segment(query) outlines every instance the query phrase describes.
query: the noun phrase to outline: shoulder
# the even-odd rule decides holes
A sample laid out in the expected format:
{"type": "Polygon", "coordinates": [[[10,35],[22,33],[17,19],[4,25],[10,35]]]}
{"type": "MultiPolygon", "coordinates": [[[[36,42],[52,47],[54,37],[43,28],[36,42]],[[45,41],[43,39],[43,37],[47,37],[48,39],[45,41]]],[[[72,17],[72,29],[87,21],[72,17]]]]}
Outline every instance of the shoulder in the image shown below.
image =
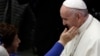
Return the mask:
{"type": "Polygon", "coordinates": [[[4,56],[3,55],[9,56],[6,50],[3,46],[0,46],[0,55],[4,56]]]}
{"type": "Polygon", "coordinates": [[[0,52],[5,50],[3,46],[0,46],[0,52]]]}
{"type": "Polygon", "coordinates": [[[89,43],[93,44],[94,42],[94,44],[98,42],[99,40],[100,42],[100,22],[96,19],[94,17],[91,23],[88,27],[84,33],[82,37],[84,38],[81,38],[85,41],[87,42],[85,43],[91,44],[89,43]]]}
{"type": "Polygon", "coordinates": [[[97,19],[93,18],[93,20],[87,29],[84,35],[87,35],[85,36],[91,38],[96,39],[100,39],[100,23],[97,19]]]}

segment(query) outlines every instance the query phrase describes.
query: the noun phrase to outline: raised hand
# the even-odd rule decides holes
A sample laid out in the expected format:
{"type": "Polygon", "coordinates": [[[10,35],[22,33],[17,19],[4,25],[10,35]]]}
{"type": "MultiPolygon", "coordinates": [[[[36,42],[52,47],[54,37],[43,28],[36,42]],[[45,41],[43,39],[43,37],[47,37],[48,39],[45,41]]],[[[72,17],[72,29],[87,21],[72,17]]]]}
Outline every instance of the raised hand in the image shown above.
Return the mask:
{"type": "Polygon", "coordinates": [[[58,40],[59,44],[60,42],[64,47],[66,43],[73,39],[78,32],[77,28],[73,26],[74,27],[71,27],[68,31],[66,27],[62,33],[61,32],[60,39],[58,40]]]}

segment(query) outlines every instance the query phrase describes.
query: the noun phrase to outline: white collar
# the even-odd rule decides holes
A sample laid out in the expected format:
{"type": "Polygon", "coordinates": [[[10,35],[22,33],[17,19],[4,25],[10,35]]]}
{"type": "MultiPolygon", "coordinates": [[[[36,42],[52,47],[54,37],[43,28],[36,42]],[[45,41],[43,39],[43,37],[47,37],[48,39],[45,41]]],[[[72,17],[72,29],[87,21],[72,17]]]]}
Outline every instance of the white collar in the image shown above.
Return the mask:
{"type": "Polygon", "coordinates": [[[93,19],[93,16],[89,14],[88,18],[87,19],[84,23],[84,25],[83,23],[79,29],[79,31],[80,33],[86,30],[91,23],[93,19]]]}

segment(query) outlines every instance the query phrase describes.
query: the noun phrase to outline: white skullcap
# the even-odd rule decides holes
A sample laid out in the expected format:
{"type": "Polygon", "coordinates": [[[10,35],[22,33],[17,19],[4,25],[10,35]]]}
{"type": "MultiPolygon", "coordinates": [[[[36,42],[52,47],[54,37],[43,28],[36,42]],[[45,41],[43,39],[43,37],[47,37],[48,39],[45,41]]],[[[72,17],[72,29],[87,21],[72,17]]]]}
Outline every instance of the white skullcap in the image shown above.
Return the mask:
{"type": "Polygon", "coordinates": [[[65,0],[63,3],[63,5],[70,8],[83,9],[87,9],[87,7],[83,0],[65,0]]]}

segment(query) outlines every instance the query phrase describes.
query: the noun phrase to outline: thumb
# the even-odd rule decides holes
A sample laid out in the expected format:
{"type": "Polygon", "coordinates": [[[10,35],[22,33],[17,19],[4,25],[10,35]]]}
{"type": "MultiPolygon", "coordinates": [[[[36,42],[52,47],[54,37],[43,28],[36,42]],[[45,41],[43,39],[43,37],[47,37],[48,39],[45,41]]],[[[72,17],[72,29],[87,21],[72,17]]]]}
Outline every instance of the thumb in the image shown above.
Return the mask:
{"type": "Polygon", "coordinates": [[[63,33],[67,32],[67,28],[65,28],[63,32],[63,33]]]}

